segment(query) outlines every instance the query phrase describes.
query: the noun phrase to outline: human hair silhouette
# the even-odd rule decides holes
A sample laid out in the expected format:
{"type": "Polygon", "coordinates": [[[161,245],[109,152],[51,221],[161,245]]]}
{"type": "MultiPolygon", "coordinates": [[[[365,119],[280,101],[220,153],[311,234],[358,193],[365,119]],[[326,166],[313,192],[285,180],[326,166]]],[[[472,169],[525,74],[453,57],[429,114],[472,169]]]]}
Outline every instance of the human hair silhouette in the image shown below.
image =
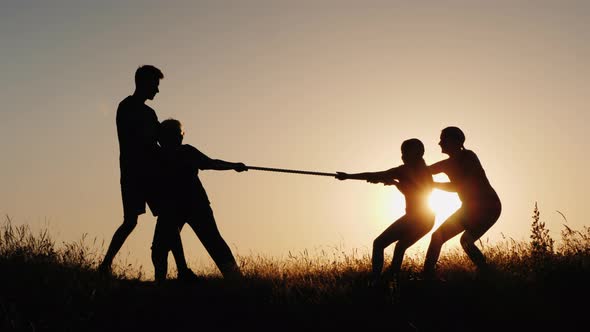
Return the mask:
{"type": "Polygon", "coordinates": [[[118,105],[116,116],[116,123],[119,148],[120,181],[123,207],[123,223],[118,227],[113,236],[106,253],[98,268],[101,273],[109,273],[114,258],[137,225],[138,217],[146,212],[146,204],[148,205],[153,215],[157,217],[158,211],[155,196],[157,190],[156,185],[156,180],[158,165],[157,161],[159,147],[157,142],[160,124],[155,111],[145,103],[148,99],[153,100],[159,91],[159,83],[164,77],[161,70],[152,65],[144,65],[137,68],[135,72],[135,89],[132,95],[126,97],[118,105]]]}
{"type": "Polygon", "coordinates": [[[442,153],[447,154],[449,158],[430,165],[428,169],[432,174],[445,173],[451,181],[442,183],[435,182],[435,188],[447,191],[457,192],[462,204],[458,210],[445,220],[442,224],[432,235],[424,264],[424,276],[428,279],[435,278],[435,269],[440,253],[443,244],[455,236],[461,233],[460,243],[467,255],[476,266],[479,272],[484,274],[489,271],[489,267],[483,254],[474,243],[497,222],[501,213],[501,203],[498,195],[490,183],[478,157],[474,152],[464,147],[465,135],[461,129],[457,127],[452,126],[444,128],[441,132],[439,145],[442,153]]]}
{"type": "Polygon", "coordinates": [[[338,171],[336,178],[341,180],[350,179],[358,179],[373,183],[382,183],[386,185],[395,185],[405,197],[406,205],[405,214],[394,222],[373,241],[372,258],[372,283],[379,283],[382,279],[382,271],[384,263],[384,252],[385,248],[397,241],[389,273],[397,282],[406,250],[429,232],[434,226],[435,216],[428,204],[428,199],[433,187],[433,179],[423,158],[424,152],[424,145],[419,139],[413,138],[404,141],[401,146],[403,164],[385,171],[350,174],[338,171]]]}
{"type": "MultiPolygon", "coordinates": [[[[207,251],[224,277],[233,279],[241,277],[241,273],[234,257],[229,247],[219,232],[207,194],[198,176],[199,170],[234,170],[240,172],[248,170],[244,163],[234,163],[216,159],[212,159],[190,144],[183,144],[184,131],[181,122],[175,119],[167,119],[160,124],[160,135],[162,170],[160,181],[160,200],[161,211],[158,217],[152,245],[152,261],[154,265],[156,282],[160,282],[166,279],[167,269],[167,257],[170,250],[182,248],[180,232],[185,223],[188,223],[207,251]]],[[[179,260],[185,262],[184,257],[175,257],[178,266],[179,260]]]]}
{"type": "MultiPolygon", "coordinates": [[[[144,65],[137,68],[134,79],[135,81],[136,89],[141,92],[145,92],[147,96],[152,92],[154,87],[158,87],[158,82],[164,78],[162,71],[156,67],[151,65],[144,65]]],[[[156,93],[160,91],[157,89],[156,93]]],[[[153,98],[147,98],[152,99],[153,98]]]]}

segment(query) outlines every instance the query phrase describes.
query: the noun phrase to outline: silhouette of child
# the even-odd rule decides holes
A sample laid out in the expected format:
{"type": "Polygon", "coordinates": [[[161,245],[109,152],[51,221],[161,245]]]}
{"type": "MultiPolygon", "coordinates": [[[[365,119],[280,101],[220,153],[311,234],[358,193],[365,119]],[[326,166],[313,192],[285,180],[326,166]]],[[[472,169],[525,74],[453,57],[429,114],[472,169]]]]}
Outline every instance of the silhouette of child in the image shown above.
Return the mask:
{"type": "MultiPolygon", "coordinates": [[[[167,119],[160,124],[160,136],[162,173],[160,188],[161,210],[158,218],[152,246],[152,259],[155,270],[155,281],[165,280],[167,272],[167,260],[168,252],[174,248],[182,250],[180,231],[185,223],[189,224],[225,278],[239,278],[241,273],[232,252],[222,237],[217,227],[207,194],[198,176],[198,170],[234,170],[240,172],[248,170],[245,164],[212,159],[191,145],[182,144],[184,134],[182,125],[177,119],[167,119]]],[[[186,264],[183,254],[176,262],[181,265],[186,264]]]]}
{"type": "Polygon", "coordinates": [[[465,149],[464,145],[465,139],[464,133],[458,127],[447,127],[442,130],[439,143],[442,153],[449,154],[449,158],[438,162],[428,167],[432,174],[445,173],[451,182],[435,183],[435,188],[447,191],[457,192],[463,205],[452,215],[432,234],[431,241],[428,248],[424,265],[424,276],[429,279],[434,277],[436,263],[439,257],[442,245],[447,241],[462,232],[464,232],[460,239],[461,246],[478,269],[479,272],[485,272],[489,269],[484,256],[474,243],[498,220],[501,213],[501,202],[496,192],[492,187],[477,156],[473,151],[465,149]]]}
{"type": "Polygon", "coordinates": [[[384,248],[397,241],[394,251],[390,272],[394,278],[398,278],[405,252],[408,248],[429,232],[434,226],[435,217],[428,204],[429,196],[433,188],[433,179],[423,158],[424,152],[424,146],[420,140],[413,138],[403,142],[401,148],[403,164],[385,171],[350,174],[338,171],[336,178],[341,180],[350,179],[358,179],[373,183],[382,183],[386,185],[395,185],[405,197],[406,205],[406,214],[393,223],[374,240],[372,255],[372,276],[374,282],[378,282],[381,278],[384,256],[384,248]]]}

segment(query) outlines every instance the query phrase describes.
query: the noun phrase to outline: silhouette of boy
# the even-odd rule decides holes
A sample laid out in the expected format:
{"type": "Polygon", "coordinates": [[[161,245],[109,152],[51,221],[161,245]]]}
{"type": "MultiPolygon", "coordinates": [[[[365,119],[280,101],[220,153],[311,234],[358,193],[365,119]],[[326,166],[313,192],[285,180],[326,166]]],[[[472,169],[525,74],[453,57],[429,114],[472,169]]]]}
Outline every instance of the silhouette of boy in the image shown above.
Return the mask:
{"type": "MultiPolygon", "coordinates": [[[[158,218],[152,246],[152,259],[155,270],[155,281],[165,280],[167,272],[167,256],[169,251],[182,246],[179,233],[185,223],[189,224],[209,254],[224,277],[233,279],[241,277],[241,273],[234,257],[229,247],[222,237],[217,227],[207,194],[198,176],[199,170],[234,170],[240,172],[248,170],[244,163],[235,163],[210,158],[196,148],[188,144],[182,144],[184,133],[182,125],[177,119],[167,119],[161,123],[160,130],[161,157],[162,167],[160,191],[161,196],[161,212],[158,218]]],[[[177,262],[185,257],[175,257],[177,262]]]]}
{"type": "Polygon", "coordinates": [[[116,122],[120,156],[120,179],[123,208],[123,221],[114,234],[104,258],[99,267],[99,272],[109,273],[114,258],[127,238],[137,225],[138,216],[146,212],[145,205],[148,204],[153,215],[157,216],[157,209],[154,203],[154,177],[156,173],[158,149],[157,138],[160,125],[155,110],[145,104],[146,100],[152,100],[159,91],[159,83],[164,76],[161,70],[151,65],[142,65],[135,71],[135,92],[119,103],[116,116],[116,122]]]}
{"type": "Polygon", "coordinates": [[[407,249],[430,231],[434,227],[435,216],[428,204],[428,200],[433,188],[433,179],[423,158],[424,152],[424,145],[420,140],[413,138],[403,142],[401,148],[403,164],[385,171],[350,174],[338,171],[336,178],[340,180],[351,179],[358,179],[373,183],[382,183],[386,185],[395,185],[405,197],[406,205],[406,214],[393,223],[374,240],[372,255],[372,279],[374,283],[380,282],[384,256],[384,248],[397,241],[394,251],[390,272],[396,281],[399,276],[404,255],[407,249]]]}

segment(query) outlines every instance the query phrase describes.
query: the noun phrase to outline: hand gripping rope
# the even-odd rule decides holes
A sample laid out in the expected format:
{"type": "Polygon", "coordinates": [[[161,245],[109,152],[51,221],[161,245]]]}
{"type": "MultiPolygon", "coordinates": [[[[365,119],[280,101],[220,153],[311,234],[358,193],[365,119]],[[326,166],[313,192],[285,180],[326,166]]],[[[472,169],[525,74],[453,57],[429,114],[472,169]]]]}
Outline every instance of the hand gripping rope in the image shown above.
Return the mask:
{"type": "Polygon", "coordinates": [[[303,174],[310,175],[325,176],[336,177],[337,173],[329,173],[310,171],[296,170],[286,169],[274,168],[262,167],[250,166],[246,166],[248,170],[257,170],[264,171],[279,172],[288,173],[303,174]]]}

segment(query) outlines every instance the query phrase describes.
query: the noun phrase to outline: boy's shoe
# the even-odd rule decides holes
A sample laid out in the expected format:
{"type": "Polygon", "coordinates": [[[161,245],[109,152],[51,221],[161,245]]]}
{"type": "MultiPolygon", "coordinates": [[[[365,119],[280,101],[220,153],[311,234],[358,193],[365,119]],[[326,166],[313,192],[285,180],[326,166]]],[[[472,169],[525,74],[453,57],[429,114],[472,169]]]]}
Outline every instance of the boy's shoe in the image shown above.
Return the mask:
{"type": "Polygon", "coordinates": [[[219,269],[222,275],[225,280],[234,281],[239,281],[243,279],[243,277],[242,273],[236,263],[230,263],[219,266],[219,269]]]}
{"type": "Polygon", "coordinates": [[[192,283],[201,281],[201,278],[188,268],[184,270],[178,272],[177,280],[184,282],[187,282],[192,283]]]}
{"type": "Polygon", "coordinates": [[[372,276],[368,281],[368,287],[371,289],[385,289],[387,286],[387,284],[383,278],[379,275],[380,276],[372,276]]]}
{"type": "Polygon", "coordinates": [[[231,271],[231,272],[223,274],[224,281],[225,280],[232,282],[239,282],[243,280],[244,278],[243,274],[239,271],[231,271]]]}
{"type": "Polygon", "coordinates": [[[398,278],[394,278],[387,283],[387,287],[391,302],[394,303],[399,303],[400,301],[400,287],[398,278]]]}
{"type": "Polygon", "coordinates": [[[97,271],[101,276],[111,276],[112,273],[111,266],[103,262],[98,266],[97,271]]]}

